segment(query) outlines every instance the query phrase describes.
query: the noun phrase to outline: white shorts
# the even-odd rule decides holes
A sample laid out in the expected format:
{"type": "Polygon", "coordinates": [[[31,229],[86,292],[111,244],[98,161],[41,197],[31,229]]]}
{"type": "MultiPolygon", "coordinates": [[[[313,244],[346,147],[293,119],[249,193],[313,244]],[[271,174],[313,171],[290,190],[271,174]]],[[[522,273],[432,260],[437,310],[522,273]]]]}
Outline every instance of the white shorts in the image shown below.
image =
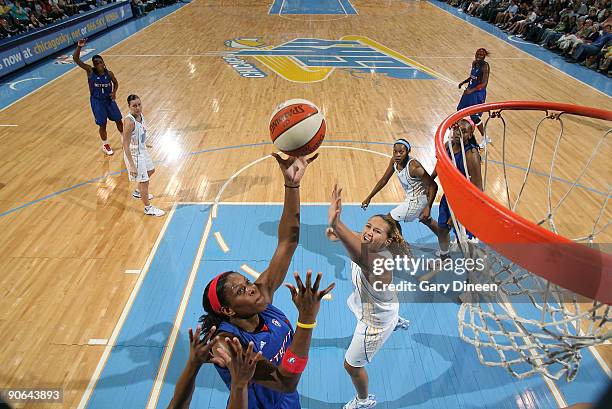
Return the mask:
{"type": "Polygon", "coordinates": [[[345,355],[345,359],[348,364],[353,367],[363,367],[371,361],[374,356],[387,340],[394,330],[397,322],[384,328],[372,326],[371,327],[359,320],[355,329],[351,343],[345,355]]]}
{"type": "Polygon", "coordinates": [[[414,220],[418,219],[422,211],[428,204],[428,200],[425,195],[420,196],[408,198],[402,203],[398,206],[390,211],[392,218],[397,221],[410,222],[414,220]]]}
{"type": "Polygon", "coordinates": [[[128,172],[129,180],[139,182],[145,182],[149,181],[149,177],[148,172],[154,170],[154,165],[150,155],[147,150],[142,150],[137,154],[132,154],[133,161],[136,167],[136,177],[133,176],[130,171],[135,171],[130,169],[129,163],[125,153],[124,154],[124,159],[128,172]]]}

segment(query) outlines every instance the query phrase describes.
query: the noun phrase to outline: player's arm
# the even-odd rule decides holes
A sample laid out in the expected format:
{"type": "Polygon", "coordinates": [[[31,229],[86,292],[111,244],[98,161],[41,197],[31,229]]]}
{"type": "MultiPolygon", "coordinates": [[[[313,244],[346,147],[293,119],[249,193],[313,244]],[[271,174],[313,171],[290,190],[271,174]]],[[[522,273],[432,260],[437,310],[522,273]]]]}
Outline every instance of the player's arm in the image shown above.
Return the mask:
{"type": "Polygon", "coordinates": [[[341,219],[341,195],[342,189],[335,183],[333,190],[329,209],[328,210],[328,225],[333,229],[334,233],[342,243],[346,249],[352,261],[361,266],[364,262],[362,251],[362,244],[359,235],[346,226],[341,219]]]}
{"type": "Polygon", "coordinates": [[[83,46],[85,45],[86,41],[85,39],[82,39],[77,42],[77,46],[73,54],[73,59],[77,65],[86,71],[88,75],[93,71],[93,67],[89,65],[84,63],[80,58],[80,53],[83,46]]]}
{"type": "Polygon", "coordinates": [[[111,71],[109,71],[109,75],[111,79],[112,85],[113,83],[113,88],[111,93],[111,97],[114,101],[116,98],[116,93],[119,86],[118,80],[116,78],[113,72],[111,71]]]}
{"type": "Polygon", "coordinates": [[[122,142],[123,150],[128,161],[128,171],[134,176],[137,170],[130,150],[131,135],[135,128],[134,122],[128,117],[123,119],[123,129],[122,142]]]}
{"type": "Polygon", "coordinates": [[[361,207],[365,210],[369,205],[372,198],[386,185],[393,174],[393,164],[395,160],[391,159],[387,168],[385,172],[381,178],[374,187],[372,191],[366,198],[362,203],[361,207]]]}
{"type": "Polygon", "coordinates": [[[482,191],[483,189],[481,169],[481,160],[480,155],[477,149],[470,149],[466,154],[466,159],[467,169],[469,173],[470,177],[470,181],[475,185],[482,191]]]}
{"type": "Polygon", "coordinates": [[[278,229],[278,240],[277,247],[267,268],[255,281],[268,304],[272,302],[274,293],[282,284],[285,279],[291,260],[299,242],[300,222],[300,194],[299,189],[301,180],[309,163],[316,159],[316,155],[309,159],[303,157],[283,159],[278,154],[273,154],[279,165],[284,177],[284,205],[278,229]]]}
{"type": "Polygon", "coordinates": [[[434,180],[424,168],[418,160],[414,160],[410,162],[411,166],[409,170],[410,176],[420,178],[426,187],[427,191],[428,204],[427,209],[426,215],[422,214],[420,218],[422,220],[429,217],[429,211],[430,211],[438,191],[438,185],[434,180]]]}

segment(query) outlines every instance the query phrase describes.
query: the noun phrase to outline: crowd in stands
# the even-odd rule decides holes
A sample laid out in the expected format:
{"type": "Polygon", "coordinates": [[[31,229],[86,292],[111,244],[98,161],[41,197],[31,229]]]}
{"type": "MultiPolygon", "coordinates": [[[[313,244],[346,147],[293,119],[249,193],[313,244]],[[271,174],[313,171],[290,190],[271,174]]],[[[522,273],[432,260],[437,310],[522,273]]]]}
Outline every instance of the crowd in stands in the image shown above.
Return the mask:
{"type": "MultiPolygon", "coordinates": [[[[0,0],[0,40],[42,28],[50,24],[119,0],[0,0]]],[[[139,17],[146,14],[149,9],[173,3],[177,0],[130,0],[134,16],[139,17]]]]}
{"type": "Polygon", "coordinates": [[[442,0],[459,9],[459,12],[466,13],[495,25],[509,34],[526,41],[537,43],[541,46],[564,57],[566,61],[579,63],[612,78],[612,31],[611,0],[442,0]]]}

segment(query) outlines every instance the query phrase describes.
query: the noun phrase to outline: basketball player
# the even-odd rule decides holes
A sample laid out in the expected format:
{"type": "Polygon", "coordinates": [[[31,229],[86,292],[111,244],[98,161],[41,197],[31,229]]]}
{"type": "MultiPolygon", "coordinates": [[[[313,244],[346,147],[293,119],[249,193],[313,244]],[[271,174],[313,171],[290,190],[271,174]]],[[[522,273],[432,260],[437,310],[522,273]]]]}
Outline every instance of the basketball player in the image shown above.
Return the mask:
{"type": "MultiPolygon", "coordinates": [[[[216,276],[206,287],[203,294],[203,307],[206,313],[201,317],[202,331],[205,335],[216,330],[219,346],[227,350],[228,346],[226,339],[236,337],[243,346],[253,342],[255,351],[262,353],[262,358],[257,364],[252,383],[248,387],[248,409],[296,409],[301,407],[296,387],[306,363],[312,331],[315,326],[320,299],[333,288],[334,283],[322,291],[318,291],[322,273],[317,276],[315,283],[311,287],[311,272],[307,273],[305,287],[295,272],[298,289],[288,284],[299,312],[296,333],[283,312],[272,305],[274,294],[282,284],[298,244],[300,225],[300,182],[308,165],[316,158],[292,157],[284,159],[273,153],[284,175],[284,205],[278,229],[278,245],[268,267],[254,283],[238,272],[227,271],[216,276]],[[278,370],[269,367],[268,362],[272,363],[278,370]]],[[[227,386],[231,389],[232,373],[226,368],[216,364],[216,369],[227,386]]]]}
{"type": "Polygon", "coordinates": [[[146,122],[142,113],[142,107],[140,98],[136,95],[128,95],[127,100],[130,112],[125,118],[123,124],[123,142],[124,160],[128,170],[129,180],[138,182],[139,187],[131,194],[135,198],[140,198],[144,205],[144,215],[163,216],[165,212],[149,203],[153,199],[153,195],[149,193],[149,181],[151,176],[155,171],[151,157],[145,145],[147,134],[146,122]]]}
{"type": "Polygon", "coordinates": [[[393,270],[386,270],[382,262],[396,255],[409,254],[410,251],[402,236],[399,223],[387,215],[376,215],[370,218],[360,234],[355,233],[340,220],[341,208],[341,189],[335,184],[328,213],[328,222],[329,226],[345,247],[352,261],[352,281],[355,289],[347,301],[350,308],[358,320],[351,343],[345,355],[344,367],[350,376],[358,395],[345,405],[343,409],[362,409],[376,406],[375,396],[368,391],[368,375],[364,365],[369,363],[399,324],[399,305],[396,293],[380,286],[393,282],[393,270]]]}
{"type": "MultiPolygon", "coordinates": [[[[473,133],[473,127],[467,119],[460,119],[452,128],[451,144],[454,157],[454,162],[461,173],[466,177],[466,165],[470,181],[482,191],[481,159],[477,143],[473,133]],[[463,151],[461,141],[463,139],[463,151]],[[464,167],[464,157],[466,162],[464,167]]],[[[444,194],[439,205],[438,228],[438,239],[440,250],[438,254],[442,257],[449,257],[450,230],[453,228],[449,206],[445,195],[444,194]]],[[[437,177],[437,170],[432,173],[433,180],[437,177]]],[[[474,237],[468,230],[467,234],[470,239],[474,237]]],[[[451,153],[447,146],[447,152],[451,157],[451,153]]]]}
{"type": "Polygon", "coordinates": [[[405,202],[390,211],[388,215],[396,221],[410,222],[417,219],[429,228],[437,235],[437,223],[430,216],[431,209],[437,193],[438,187],[429,174],[423,167],[418,160],[410,156],[411,146],[409,142],[404,139],[398,139],[395,143],[393,149],[393,155],[384,174],[360,206],[365,210],[369,205],[371,200],[388,182],[393,174],[396,174],[406,194],[405,202]]]}
{"type": "Polygon", "coordinates": [[[119,85],[117,80],[113,73],[107,69],[101,56],[95,54],[92,58],[93,67],[82,62],[80,58],[81,49],[86,43],[86,39],[82,39],[77,42],[77,47],[73,55],[73,59],[78,66],[82,68],[87,72],[90,94],[90,102],[96,123],[99,127],[99,134],[102,141],[102,151],[108,155],[112,155],[113,151],[108,141],[106,127],[107,119],[114,121],[119,132],[123,133],[122,115],[115,101],[116,97],[116,93],[119,85]]]}
{"type": "MultiPolygon", "coordinates": [[[[467,83],[468,85],[463,94],[457,108],[459,110],[471,106],[484,103],[486,99],[486,89],[488,82],[490,71],[489,65],[484,59],[490,54],[485,48],[479,48],[475,54],[475,58],[472,64],[470,75],[467,79],[461,82],[458,86],[460,88],[467,83]]],[[[484,125],[481,120],[482,113],[478,113],[470,116],[482,136],[484,136],[484,125]]],[[[484,146],[490,140],[483,140],[481,146],[484,146]]]]}

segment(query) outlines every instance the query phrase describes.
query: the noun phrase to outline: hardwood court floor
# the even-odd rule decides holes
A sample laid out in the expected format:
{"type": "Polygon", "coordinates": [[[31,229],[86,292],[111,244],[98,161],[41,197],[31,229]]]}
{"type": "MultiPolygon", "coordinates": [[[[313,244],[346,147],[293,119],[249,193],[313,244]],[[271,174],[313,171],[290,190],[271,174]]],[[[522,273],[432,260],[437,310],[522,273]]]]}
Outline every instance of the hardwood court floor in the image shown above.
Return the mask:
{"type": "MultiPolygon", "coordinates": [[[[424,2],[353,1],[359,16],[269,16],[270,2],[241,0],[228,2],[197,0],[160,22],[145,29],[103,54],[107,65],[120,80],[118,98],[123,114],[127,113],[126,95],[133,93],[141,95],[157,170],[150,185],[156,204],[167,210],[176,202],[213,201],[222,185],[239,169],[273,151],[267,135],[267,122],[274,105],[291,98],[307,98],[324,109],[329,127],[327,138],[334,144],[389,153],[390,147],[369,142],[391,143],[396,137],[407,137],[415,147],[414,154],[430,171],[434,168],[433,133],[440,121],[454,111],[460,96],[456,84],[467,77],[475,49],[483,46],[491,51],[488,101],[515,100],[547,100],[610,108],[610,98],[508,44],[424,2]],[[326,80],[309,84],[290,82],[260,63],[255,64],[268,75],[264,78],[242,78],[216,51],[232,51],[223,42],[241,37],[257,38],[271,47],[298,37],[336,40],[349,35],[366,36],[449,79],[399,80],[383,74],[334,70],[326,80]]],[[[140,201],[133,200],[125,172],[118,132],[111,126],[107,129],[116,155],[104,158],[89,107],[86,79],[83,70],[75,69],[0,113],[0,123],[14,123],[18,127],[0,128],[0,213],[26,205],[0,218],[0,283],[4,289],[0,304],[0,386],[56,386],[65,388],[64,407],[76,407],[105,347],[87,345],[90,339],[109,339],[139,275],[124,272],[142,269],[164,223],[164,218],[144,218],[140,201]]],[[[325,202],[333,182],[342,183],[347,202],[361,202],[385,168],[387,160],[366,151],[327,149],[309,171],[302,185],[302,201],[325,202]]],[[[582,234],[600,208],[609,190],[612,168],[606,159],[612,157],[609,143],[603,145],[581,184],[604,195],[578,188],[558,213],[562,230],[573,236],[582,234]]],[[[225,201],[281,201],[281,179],[273,161],[266,160],[241,173],[220,198],[225,201]]],[[[569,121],[567,134],[554,175],[573,182],[604,128],[585,121],[569,121]]],[[[508,161],[524,167],[537,118],[533,114],[509,119],[508,161]]],[[[532,197],[518,208],[521,213],[534,219],[546,214],[546,177],[538,177],[530,186],[532,197]]],[[[549,174],[552,138],[546,141],[535,164],[538,171],[549,174]]],[[[499,168],[492,171],[491,193],[499,200],[505,198],[499,168]]],[[[395,180],[391,188],[381,191],[378,201],[395,202],[403,197],[395,180]]],[[[522,172],[512,171],[509,178],[514,189],[522,178],[522,172]]],[[[560,197],[569,184],[556,181],[555,197],[560,197]]],[[[499,161],[502,145],[498,142],[492,153],[499,161]]],[[[552,126],[543,132],[549,139],[557,132],[552,126]]],[[[500,128],[494,128],[494,138],[501,138],[500,128]]],[[[602,233],[603,242],[610,237],[609,229],[602,233]]],[[[610,210],[604,211],[603,220],[610,220],[610,210]]]]}

